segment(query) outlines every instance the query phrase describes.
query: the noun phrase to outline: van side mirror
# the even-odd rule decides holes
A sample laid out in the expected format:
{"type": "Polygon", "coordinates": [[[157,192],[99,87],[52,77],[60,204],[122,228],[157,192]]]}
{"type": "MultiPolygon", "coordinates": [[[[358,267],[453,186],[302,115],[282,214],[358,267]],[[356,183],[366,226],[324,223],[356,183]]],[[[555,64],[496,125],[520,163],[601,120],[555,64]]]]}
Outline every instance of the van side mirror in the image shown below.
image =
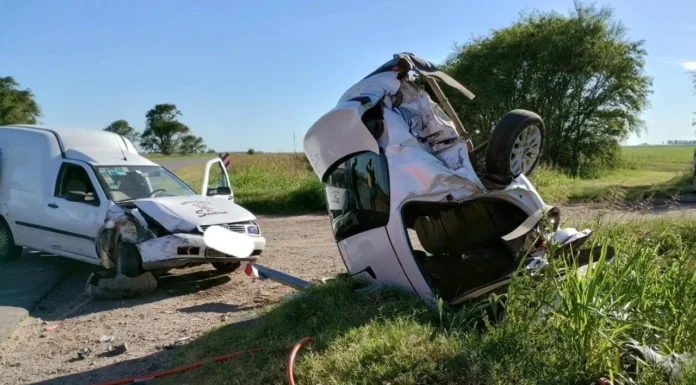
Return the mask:
{"type": "Polygon", "coordinates": [[[76,191],[68,191],[66,199],[71,202],[87,202],[88,200],[88,194],[84,192],[76,191]]]}

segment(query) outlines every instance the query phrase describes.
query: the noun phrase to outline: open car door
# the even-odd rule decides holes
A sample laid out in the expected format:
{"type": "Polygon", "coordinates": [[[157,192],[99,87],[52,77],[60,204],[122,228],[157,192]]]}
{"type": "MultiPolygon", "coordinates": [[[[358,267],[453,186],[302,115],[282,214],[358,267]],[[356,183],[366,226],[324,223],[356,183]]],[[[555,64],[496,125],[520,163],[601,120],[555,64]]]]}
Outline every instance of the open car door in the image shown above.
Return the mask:
{"type": "Polygon", "coordinates": [[[215,158],[210,160],[206,163],[201,193],[202,196],[206,196],[224,199],[234,200],[234,197],[229,177],[223,162],[220,158],[215,158]]]}

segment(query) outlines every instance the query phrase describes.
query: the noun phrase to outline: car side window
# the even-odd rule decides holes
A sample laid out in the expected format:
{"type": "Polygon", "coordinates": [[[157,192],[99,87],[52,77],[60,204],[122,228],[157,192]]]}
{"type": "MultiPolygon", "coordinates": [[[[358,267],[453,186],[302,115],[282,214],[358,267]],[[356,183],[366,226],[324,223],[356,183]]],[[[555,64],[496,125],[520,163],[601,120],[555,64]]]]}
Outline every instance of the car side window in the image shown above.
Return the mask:
{"type": "Polygon", "coordinates": [[[351,236],[376,228],[386,226],[389,220],[390,202],[390,190],[386,156],[370,152],[362,152],[336,164],[323,180],[329,212],[332,219],[332,227],[336,241],[340,241],[351,236]]]}
{"type": "Polygon", "coordinates": [[[207,191],[207,195],[211,196],[219,194],[221,189],[225,195],[229,194],[229,189],[230,187],[224,172],[222,164],[218,163],[210,167],[209,179],[208,182],[207,191]]]}
{"type": "Polygon", "coordinates": [[[99,198],[88,174],[85,168],[79,165],[68,163],[63,163],[58,174],[54,195],[57,197],[72,201],[93,205],[99,205],[99,198]]]}

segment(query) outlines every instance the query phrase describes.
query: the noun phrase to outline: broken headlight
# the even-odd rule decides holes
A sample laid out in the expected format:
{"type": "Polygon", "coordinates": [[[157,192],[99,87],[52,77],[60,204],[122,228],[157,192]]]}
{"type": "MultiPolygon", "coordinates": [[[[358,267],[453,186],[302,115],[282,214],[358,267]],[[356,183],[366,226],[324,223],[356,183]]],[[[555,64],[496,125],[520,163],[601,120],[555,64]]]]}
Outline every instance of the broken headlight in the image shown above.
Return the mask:
{"type": "Polygon", "coordinates": [[[245,226],[247,235],[248,234],[257,235],[260,235],[260,228],[256,222],[251,222],[251,223],[245,226]]]}

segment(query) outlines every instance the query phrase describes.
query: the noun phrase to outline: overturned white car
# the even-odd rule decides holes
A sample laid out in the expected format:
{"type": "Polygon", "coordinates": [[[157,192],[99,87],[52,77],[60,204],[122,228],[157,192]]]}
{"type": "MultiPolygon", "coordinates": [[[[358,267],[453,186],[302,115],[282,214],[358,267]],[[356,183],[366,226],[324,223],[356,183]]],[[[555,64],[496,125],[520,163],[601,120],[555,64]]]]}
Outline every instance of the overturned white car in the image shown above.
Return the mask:
{"type": "Polygon", "coordinates": [[[238,268],[241,262],[256,260],[265,247],[265,239],[261,234],[254,215],[235,203],[226,169],[220,159],[211,159],[206,165],[202,190],[200,195],[171,172],[138,154],[132,143],[121,135],[95,130],[57,129],[39,126],[13,125],[0,127],[0,260],[18,258],[24,247],[101,266],[98,277],[137,277],[148,271],[157,274],[172,268],[209,263],[219,270],[230,272],[238,268]],[[206,229],[214,224],[249,237],[254,243],[248,255],[227,255],[205,245],[203,234],[206,229]]]}
{"type": "MultiPolygon", "coordinates": [[[[438,296],[453,306],[507,286],[514,271],[526,257],[525,266],[531,268],[545,264],[544,248],[550,241],[575,250],[589,237],[590,230],[559,229],[560,209],[545,204],[527,177],[537,164],[543,143],[544,125],[541,117],[529,111],[515,110],[505,115],[495,127],[488,142],[475,148],[468,139],[465,131],[437,82],[441,80],[472,100],[474,96],[466,88],[428,62],[409,53],[399,54],[349,89],[341,98],[337,106],[318,120],[309,130],[304,139],[304,151],[315,172],[325,187],[334,236],[349,274],[363,275],[374,281],[394,284],[415,292],[423,299],[432,300],[438,296]],[[442,110],[414,81],[413,72],[422,77],[441,104],[442,110]],[[486,149],[485,160],[472,160],[486,149]]],[[[587,262],[591,250],[584,250],[573,256],[587,262]]]]}

